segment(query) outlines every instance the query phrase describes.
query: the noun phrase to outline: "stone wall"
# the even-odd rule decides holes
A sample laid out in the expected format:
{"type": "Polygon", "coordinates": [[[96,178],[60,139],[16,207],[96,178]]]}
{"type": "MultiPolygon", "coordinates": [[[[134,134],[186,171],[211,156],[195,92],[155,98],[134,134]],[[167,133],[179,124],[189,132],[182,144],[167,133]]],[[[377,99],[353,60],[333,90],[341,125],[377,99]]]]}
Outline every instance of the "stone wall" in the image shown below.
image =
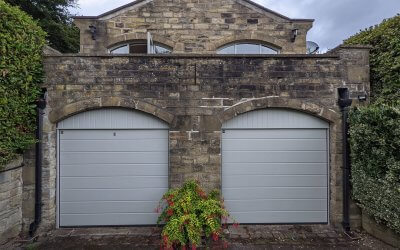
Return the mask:
{"type": "Polygon", "coordinates": [[[22,171],[23,184],[22,209],[22,231],[24,235],[28,235],[29,229],[30,224],[34,221],[35,209],[35,146],[33,145],[29,150],[25,151],[24,156],[24,167],[22,171]]]}
{"type": "MultiPolygon", "coordinates": [[[[352,99],[369,91],[369,80],[368,49],[356,47],[342,47],[333,54],[327,55],[224,56],[210,55],[168,55],[150,56],[75,55],[53,55],[45,57],[46,78],[45,83],[48,93],[48,104],[45,112],[43,141],[44,145],[43,186],[43,219],[42,228],[47,229],[54,228],[56,219],[56,123],[67,117],[86,110],[107,107],[122,107],[149,113],[167,122],[170,127],[170,186],[175,187],[188,179],[198,179],[206,189],[221,188],[221,151],[220,147],[221,133],[221,124],[237,115],[253,110],[273,107],[300,110],[330,122],[330,222],[339,226],[342,219],[342,144],[341,117],[337,104],[337,87],[349,87],[352,99]]],[[[360,225],[360,214],[353,208],[352,220],[360,225]]]]}
{"type": "Polygon", "coordinates": [[[130,5],[111,13],[97,17],[75,17],[75,23],[81,30],[81,53],[106,53],[108,49],[126,41],[147,39],[147,31],[152,33],[154,41],[162,43],[172,48],[174,53],[202,53],[215,54],[218,48],[228,43],[236,41],[256,40],[281,50],[282,54],[306,54],[306,33],[312,26],[313,19],[290,19],[259,6],[246,0],[204,0],[200,1],[184,0],[160,0],[144,1],[140,0],[134,5],[130,5]],[[292,29],[298,29],[298,36],[295,42],[291,41],[292,29]],[[96,26],[95,41],[89,30],[90,25],[96,26]]]}
{"type": "Polygon", "coordinates": [[[18,236],[21,231],[22,223],[22,169],[23,161],[22,156],[14,161],[3,168],[0,173],[0,249],[1,245],[10,239],[18,236]]]}

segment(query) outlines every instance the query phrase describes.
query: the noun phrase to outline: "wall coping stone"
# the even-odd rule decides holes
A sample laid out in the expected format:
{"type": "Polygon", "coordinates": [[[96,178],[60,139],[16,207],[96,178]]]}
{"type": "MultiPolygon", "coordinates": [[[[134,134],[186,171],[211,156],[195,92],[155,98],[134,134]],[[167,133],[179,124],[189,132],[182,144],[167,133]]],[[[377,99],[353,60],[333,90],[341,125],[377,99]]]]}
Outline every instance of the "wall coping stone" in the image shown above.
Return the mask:
{"type": "Polygon", "coordinates": [[[365,231],[376,238],[377,238],[382,241],[395,247],[400,248],[400,235],[395,232],[392,230],[381,224],[379,224],[370,216],[363,211],[362,214],[362,226],[365,231]]]}
{"type": "Polygon", "coordinates": [[[352,49],[359,50],[366,50],[371,51],[369,50],[373,49],[373,46],[365,45],[346,45],[342,44],[332,49],[325,54],[335,54],[340,50],[354,50],[352,49]]]}
{"type": "Polygon", "coordinates": [[[45,45],[43,49],[43,55],[61,55],[63,54],[59,51],[47,45],[45,45]]]}
{"type": "Polygon", "coordinates": [[[373,49],[373,46],[365,45],[340,45],[339,48],[344,49],[356,49],[369,50],[373,49]]]}
{"type": "Polygon", "coordinates": [[[17,158],[4,166],[0,166],[0,175],[3,172],[8,171],[13,169],[18,168],[23,166],[23,159],[22,155],[18,155],[17,158]]]}
{"type": "Polygon", "coordinates": [[[289,58],[312,59],[340,59],[339,55],[333,54],[311,54],[313,55],[305,54],[282,54],[260,55],[249,54],[237,55],[232,55],[210,54],[120,54],[94,53],[87,54],[87,53],[74,54],[68,53],[70,54],[63,54],[55,55],[57,54],[48,55],[44,55],[44,57],[77,57],[75,58],[84,57],[104,57],[108,58],[119,57],[136,58],[136,57],[165,58],[212,58],[216,59],[235,58],[262,58],[266,59],[273,58],[289,58]]]}

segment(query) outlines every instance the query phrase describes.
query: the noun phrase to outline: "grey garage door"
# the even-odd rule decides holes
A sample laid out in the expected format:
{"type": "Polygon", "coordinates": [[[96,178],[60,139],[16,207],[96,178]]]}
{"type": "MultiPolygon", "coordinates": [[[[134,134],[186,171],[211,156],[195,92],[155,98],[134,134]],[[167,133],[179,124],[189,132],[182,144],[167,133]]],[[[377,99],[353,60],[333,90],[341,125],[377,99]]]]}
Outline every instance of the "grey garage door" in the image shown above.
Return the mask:
{"type": "Polygon", "coordinates": [[[102,109],[79,114],[58,123],[59,145],[59,226],[100,226],[123,225],[139,225],[156,224],[158,214],[154,212],[160,199],[168,187],[168,128],[166,124],[146,114],[132,111],[115,109],[102,109]]]}
{"type": "Polygon", "coordinates": [[[222,146],[222,189],[226,205],[232,216],[240,223],[328,223],[328,144],[327,139],[329,124],[315,117],[303,113],[281,109],[270,109],[251,112],[234,118],[223,125],[222,146]]]}

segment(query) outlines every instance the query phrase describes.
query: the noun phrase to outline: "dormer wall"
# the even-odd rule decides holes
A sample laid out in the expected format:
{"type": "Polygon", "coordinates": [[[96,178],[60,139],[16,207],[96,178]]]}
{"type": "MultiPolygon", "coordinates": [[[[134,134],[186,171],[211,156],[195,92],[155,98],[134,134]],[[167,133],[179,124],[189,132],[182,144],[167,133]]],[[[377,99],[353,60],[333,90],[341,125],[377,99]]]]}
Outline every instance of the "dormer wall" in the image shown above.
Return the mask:
{"type": "Polygon", "coordinates": [[[291,19],[271,11],[246,0],[224,0],[220,1],[208,0],[197,1],[187,0],[148,0],[146,1],[138,1],[96,17],[75,17],[75,24],[80,28],[80,53],[107,53],[111,48],[127,42],[147,39],[147,32],[151,33],[154,41],[171,47],[173,53],[215,54],[219,48],[231,43],[240,42],[254,42],[264,44],[278,50],[283,54],[306,54],[306,36],[308,31],[312,26],[313,19],[291,19]],[[97,29],[94,34],[90,31],[89,26],[93,26],[97,29]],[[297,29],[297,37],[293,39],[293,31],[297,29]]]}

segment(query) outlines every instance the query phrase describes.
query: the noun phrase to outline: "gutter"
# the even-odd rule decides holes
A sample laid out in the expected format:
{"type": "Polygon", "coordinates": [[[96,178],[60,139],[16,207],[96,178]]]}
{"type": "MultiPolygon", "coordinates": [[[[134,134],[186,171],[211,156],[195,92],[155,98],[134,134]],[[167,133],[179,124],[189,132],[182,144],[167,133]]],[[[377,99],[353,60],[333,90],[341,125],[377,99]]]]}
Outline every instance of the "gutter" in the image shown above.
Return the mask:
{"type": "Polygon", "coordinates": [[[36,111],[36,122],[37,126],[36,133],[35,158],[35,211],[34,222],[31,223],[29,227],[29,235],[32,237],[35,233],[41,220],[42,210],[42,161],[43,157],[42,152],[42,138],[43,122],[43,118],[44,110],[46,106],[46,101],[44,93],[36,103],[37,106],[36,111]]]}
{"type": "Polygon", "coordinates": [[[349,98],[349,92],[348,88],[338,88],[339,97],[338,104],[342,113],[342,128],[343,142],[342,144],[343,148],[342,152],[343,158],[343,214],[343,220],[342,224],[344,229],[346,233],[350,231],[350,213],[349,209],[350,203],[350,173],[351,169],[350,154],[350,146],[348,142],[349,137],[348,134],[349,129],[348,116],[349,110],[353,100],[349,98]]]}

